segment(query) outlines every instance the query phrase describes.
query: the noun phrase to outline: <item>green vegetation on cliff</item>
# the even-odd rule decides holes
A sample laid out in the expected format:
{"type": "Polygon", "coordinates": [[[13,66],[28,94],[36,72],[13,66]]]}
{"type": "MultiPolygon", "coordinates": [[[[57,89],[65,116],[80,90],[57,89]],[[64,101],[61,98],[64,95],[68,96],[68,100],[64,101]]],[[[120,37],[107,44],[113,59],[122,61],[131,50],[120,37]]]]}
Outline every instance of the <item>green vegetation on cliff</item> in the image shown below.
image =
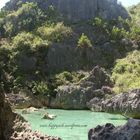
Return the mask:
{"type": "MultiPolygon", "coordinates": [[[[17,10],[9,11],[1,10],[0,15],[0,35],[1,39],[0,44],[0,62],[2,77],[1,82],[7,92],[18,92],[21,88],[26,88],[35,94],[54,95],[54,90],[57,86],[69,83],[76,83],[84,76],[76,72],[80,70],[89,71],[95,66],[99,65],[110,71],[113,67],[113,72],[112,77],[115,82],[115,91],[125,91],[130,88],[135,88],[139,86],[138,77],[135,79],[136,83],[134,85],[134,77],[136,77],[134,70],[136,66],[130,66],[132,65],[129,61],[129,56],[125,57],[128,52],[139,48],[139,41],[140,35],[138,17],[137,11],[133,8],[130,11],[133,20],[118,18],[119,19],[106,20],[99,17],[86,21],[74,22],[69,21],[66,17],[62,17],[54,7],[50,6],[47,10],[43,10],[37,3],[33,3],[27,2],[27,3],[20,5],[17,10]],[[121,59],[114,65],[115,59],[121,59]],[[127,67],[125,71],[122,72],[123,67],[127,67]],[[131,72],[129,71],[129,67],[131,67],[131,72]],[[121,78],[122,74],[125,76],[121,78]]],[[[139,68],[139,64],[137,64],[137,72],[139,68]]]]}
{"type": "Polygon", "coordinates": [[[113,80],[114,78],[115,84],[114,90],[118,93],[130,90],[131,89],[139,88],[140,86],[140,53],[139,51],[135,51],[130,53],[124,58],[119,60],[118,59],[115,66],[113,70],[112,76],[113,80]]]}
{"type": "Polygon", "coordinates": [[[117,60],[112,72],[112,79],[113,79],[115,83],[114,87],[114,91],[115,91],[118,93],[122,92],[126,91],[125,92],[131,89],[135,89],[140,87],[140,50],[139,52],[140,44],[140,13],[139,15],[140,9],[140,4],[137,5],[129,8],[129,11],[131,16],[131,20],[129,23],[130,29],[126,36],[128,38],[133,41],[133,46],[136,50],[129,53],[124,58],[117,60]]]}

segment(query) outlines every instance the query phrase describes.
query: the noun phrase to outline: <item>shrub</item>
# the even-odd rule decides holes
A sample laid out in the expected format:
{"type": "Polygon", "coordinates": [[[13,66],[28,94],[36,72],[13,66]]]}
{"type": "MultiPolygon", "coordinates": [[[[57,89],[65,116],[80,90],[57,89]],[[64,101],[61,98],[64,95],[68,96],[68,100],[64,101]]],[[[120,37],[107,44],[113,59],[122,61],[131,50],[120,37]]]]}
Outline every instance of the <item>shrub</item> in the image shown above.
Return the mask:
{"type": "Polygon", "coordinates": [[[31,31],[38,26],[42,24],[42,23],[46,18],[46,17],[41,9],[38,8],[37,4],[33,3],[29,3],[30,2],[21,5],[23,6],[18,9],[18,10],[11,13],[6,16],[4,20],[5,20],[4,28],[5,30],[6,35],[11,37],[12,36],[16,35],[18,32],[23,31],[31,31]]]}
{"type": "Polygon", "coordinates": [[[98,35],[98,33],[106,35],[108,31],[108,30],[111,26],[111,23],[110,25],[109,21],[106,20],[99,17],[98,17],[94,18],[94,20],[92,21],[92,25],[93,25],[95,31],[94,32],[95,35],[97,33],[98,35]]]}
{"type": "Polygon", "coordinates": [[[128,32],[123,28],[119,28],[115,26],[113,26],[112,31],[111,29],[110,35],[109,35],[112,40],[119,40],[126,36],[127,36],[128,32]]]}
{"type": "Polygon", "coordinates": [[[26,51],[26,47],[27,49],[31,48],[29,49],[35,49],[35,48],[43,45],[43,46],[45,45],[46,47],[49,46],[49,42],[45,40],[43,40],[38,36],[33,35],[32,33],[27,32],[23,32],[21,33],[20,33],[16,36],[14,38],[12,42],[13,43],[13,47],[17,50],[21,51],[24,50],[26,51]]]}
{"type": "Polygon", "coordinates": [[[16,36],[14,38],[12,42],[12,55],[11,59],[13,71],[13,74],[16,80],[17,77],[24,77],[25,80],[32,79],[34,77],[38,78],[37,79],[41,77],[42,78],[44,78],[44,75],[43,75],[45,71],[44,68],[44,64],[45,66],[46,61],[44,61],[45,57],[46,57],[48,52],[49,44],[48,42],[41,39],[41,38],[30,33],[25,32],[21,32],[23,33],[20,33],[16,36]],[[32,78],[28,78],[31,77],[33,77],[32,78]]]}
{"type": "Polygon", "coordinates": [[[119,93],[119,92],[128,91],[130,89],[139,88],[140,86],[140,53],[139,51],[136,51],[129,53],[126,58],[121,59],[117,60],[116,64],[113,70],[112,77],[113,81],[114,79],[115,85],[114,90],[119,93]]]}
{"type": "Polygon", "coordinates": [[[131,29],[128,35],[128,38],[132,39],[130,40],[135,40],[135,43],[140,44],[140,27],[138,26],[132,25],[131,29]]]}
{"type": "Polygon", "coordinates": [[[11,87],[12,82],[11,81],[12,77],[11,72],[12,74],[11,63],[11,59],[10,61],[11,55],[11,48],[9,44],[5,41],[3,43],[1,40],[0,44],[1,42],[0,51],[0,83],[2,87],[3,85],[3,90],[4,88],[5,92],[9,92],[11,87]]]}
{"type": "Polygon", "coordinates": [[[104,19],[97,17],[95,18],[94,18],[93,22],[93,26],[99,29],[101,29],[101,30],[106,28],[107,24],[107,23],[104,19]]]}
{"type": "Polygon", "coordinates": [[[4,18],[8,13],[7,11],[1,9],[0,12],[0,18],[4,18]]]}
{"type": "Polygon", "coordinates": [[[13,45],[15,48],[19,47],[32,46],[34,43],[35,36],[33,34],[25,32],[21,32],[23,33],[19,33],[18,35],[13,38],[13,45]]]}
{"type": "Polygon", "coordinates": [[[73,78],[72,74],[69,72],[65,71],[61,73],[56,75],[55,77],[56,83],[56,85],[60,85],[67,84],[71,82],[72,82],[73,78]]]}
{"type": "Polygon", "coordinates": [[[40,81],[42,82],[33,82],[33,86],[32,90],[33,94],[38,95],[48,95],[49,96],[50,95],[50,91],[48,87],[48,84],[46,82],[40,81]]]}
{"type": "Polygon", "coordinates": [[[55,22],[56,23],[58,21],[60,21],[58,20],[62,18],[59,13],[54,6],[53,7],[52,5],[48,7],[47,10],[43,11],[45,12],[45,15],[47,15],[47,23],[51,23],[55,22]]]}
{"type": "Polygon", "coordinates": [[[78,42],[78,47],[81,48],[88,48],[92,47],[92,46],[91,42],[87,36],[83,33],[79,39],[78,42]]]}
{"type": "Polygon", "coordinates": [[[71,28],[70,27],[66,27],[63,23],[57,23],[55,26],[54,24],[47,26],[49,25],[46,25],[42,27],[38,28],[37,32],[40,36],[41,38],[54,42],[60,42],[65,41],[70,38],[72,37],[73,32],[71,28]]]}
{"type": "Polygon", "coordinates": [[[56,86],[64,85],[72,83],[76,83],[80,81],[81,79],[85,77],[86,76],[82,73],[72,72],[65,71],[59,74],[56,74],[54,80],[56,86]]]}

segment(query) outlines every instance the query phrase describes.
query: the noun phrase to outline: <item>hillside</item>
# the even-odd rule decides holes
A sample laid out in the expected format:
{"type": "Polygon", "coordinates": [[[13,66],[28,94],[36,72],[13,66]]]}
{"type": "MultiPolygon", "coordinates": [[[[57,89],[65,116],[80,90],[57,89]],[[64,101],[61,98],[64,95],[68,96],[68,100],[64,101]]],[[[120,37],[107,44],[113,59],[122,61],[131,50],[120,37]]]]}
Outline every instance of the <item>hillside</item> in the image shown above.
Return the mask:
{"type": "Polygon", "coordinates": [[[139,49],[140,47],[140,23],[140,4],[137,5],[129,8],[129,12],[132,20],[131,21],[129,24],[130,26],[130,33],[128,37],[133,41],[133,46],[136,50],[131,52],[128,54],[122,59],[117,60],[116,63],[116,64],[113,70],[112,76],[113,80],[114,78],[115,84],[114,90],[118,93],[125,91],[127,91],[131,89],[139,88],[140,86],[140,74],[139,76],[140,68],[140,57],[139,59],[140,53],[139,49]]]}
{"type": "MultiPolygon", "coordinates": [[[[85,73],[90,71],[97,65],[104,68],[111,75],[114,82],[114,88],[115,92],[120,92],[128,89],[135,88],[135,85],[128,84],[127,81],[133,81],[130,76],[123,76],[128,79],[124,81],[119,77],[123,74],[118,74],[117,70],[123,61],[127,60],[126,54],[135,50],[135,49],[139,50],[139,37],[140,39],[138,20],[138,10],[139,5],[130,9],[131,16],[131,20],[120,16],[124,15],[124,8],[119,5],[114,1],[115,5],[123,9],[121,14],[117,12],[118,18],[112,18],[112,19],[100,17],[93,17],[91,16],[89,20],[74,21],[64,16],[62,11],[58,12],[59,10],[58,6],[60,1],[56,4],[55,2],[51,1],[55,6],[42,7],[42,2],[38,1],[28,2],[24,1],[18,2],[15,0],[11,0],[1,11],[0,16],[1,46],[0,50],[1,56],[1,60],[2,82],[7,93],[8,92],[18,92],[26,88],[32,94],[39,94],[55,96],[57,87],[68,83],[78,83],[81,79],[80,75],[86,76],[85,73]],[[71,79],[67,81],[67,75],[71,79]],[[123,59],[121,60],[117,61],[117,59],[123,59]]],[[[104,9],[107,3],[102,6],[98,2],[99,11],[104,9]]],[[[64,12],[69,17],[70,12],[64,12]]],[[[50,1],[44,1],[47,5],[50,1]]],[[[137,56],[133,55],[134,61],[137,56]]],[[[137,82],[136,87],[140,86],[137,82]]],[[[89,1],[86,5],[90,5],[89,1]]],[[[134,67],[130,68],[134,70],[134,67]]]]}
{"type": "MultiPolygon", "coordinates": [[[[18,89],[23,88],[36,89],[36,83],[40,83],[42,87],[46,91],[56,89],[55,85],[51,85],[52,89],[48,89],[48,83],[50,74],[53,74],[53,79],[55,79],[55,75],[64,71],[68,71],[70,72],[74,71],[83,70],[87,71],[91,70],[94,66],[99,65],[106,68],[111,68],[115,60],[122,57],[129,50],[129,46],[124,47],[121,40],[124,38],[127,33],[129,26],[127,22],[121,18],[109,20],[103,19],[98,17],[85,21],[73,23],[69,21],[65,20],[65,18],[58,14],[55,8],[51,6],[46,10],[41,9],[38,3],[29,2],[24,4],[14,11],[2,10],[1,13],[0,27],[1,29],[1,60],[4,60],[1,67],[3,69],[6,80],[4,80],[5,86],[7,91],[14,88],[18,89]]],[[[11,1],[12,3],[17,1],[11,1]]]]}
{"type": "MultiPolygon", "coordinates": [[[[56,76],[66,71],[70,72],[71,77],[73,72],[77,73],[78,70],[88,71],[92,70],[96,65],[103,67],[111,73],[111,71],[114,66],[114,62],[118,59],[124,58],[126,54],[131,51],[139,48],[139,39],[138,30],[134,30],[137,26],[133,25],[134,20],[123,19],[121,15],[128,15],[124,13],[124,8],[119,5],[114,1],[118,7],[122,8],[121,13],[117,13],[119,18],[113,18],[109,20],[108,18],[98,17],[91,18],[88,20],[83,20],[75,22],[68,20],[64,15],[63,16],[61,10],[59,14],[56,6],[43,7],[47,10],[44,10],[42,6],[42,2],[38,1],[28,2],[24,1],[18,2],[15,0],[11,0],[1,11],[0,15],[1,47],[1,68],[3,72],[2,83],[3,81],[5,90],[9,92],[16,91],[26,88],[32,92],[36,92],[48,94],[53,93],[55,88],[59,85],[55,82],[56,76]],[[40,88],[35,86],[40,85],[40,88]]],[[[99,4],[98,6],[100,10],[105,8],[99,4]]],[[[64,12],[68,16],[68,18],[70,13],[64,12]]],[[[133,7],[130,11],[135,11],[133,7]]],[[[55,2],[51,1],[55,6],[55,2]]],[[[109,4],[103,4],[104,6],[109,4]]],[[[90,4],[90,2],[86,2],[90,4]]]]}

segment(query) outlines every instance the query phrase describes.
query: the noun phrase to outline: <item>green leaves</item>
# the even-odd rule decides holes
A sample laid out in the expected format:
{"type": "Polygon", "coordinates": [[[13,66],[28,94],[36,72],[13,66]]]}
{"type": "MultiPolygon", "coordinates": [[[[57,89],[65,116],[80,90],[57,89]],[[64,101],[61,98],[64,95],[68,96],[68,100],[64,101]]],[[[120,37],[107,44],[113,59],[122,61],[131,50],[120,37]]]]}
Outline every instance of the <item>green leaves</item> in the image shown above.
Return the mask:
{"type": "Polygon", "coordinates": [[[114,25],[111,31],[110,36],[110,37],[112,40],[116,40],[116,41],[120,40],[129,34],[128,33],[124,28],[119,28],[115,26],[114,25]]]}
{"type": "Polygon", "coordinates": [[[92,47],[91,41],[89,39],[83,32],[82,34],[78,41],[78,45],[76,45],[80,48],[88,48],[92,47]]]}
{"type": "Polygon", "coordinates": [[[117,62],[113,70],[112,77],[112,78],[115,82],[115,85],[114,90],[119,93],[124,91],[128,91],[130,89],[134,89],[140,87],[140,52],[138,51],[134,51],[130,53],[125,57],[127,58],[119,59],[117,62]]]}
{"type": "Polygon", "coordinates": [[[46,16],[42,10],[38,8],[37,4],[33,3],[28,3],[30,2],[23,4],[22,7],[21,7],[16,11],[14,11],[8,14],[4,17],[4,24],[5,22],[4,26],[3,26],[6,32],[5,31],[5,35],[10,37],[15,35],[21,31],[30,31],[34,30],[34,29],[42,24],[46,18],[46,16]]]}
{"type": "Polygon", "coordinates": [[[55,26],[55,24],[48,25],[50,26],[47,25],[43,26],[39,28],[38,27],[37,33],[41,38],[52,42],[58,42],[56,43],[64,42],[71,38],[73,34],[73,32],[71,28],[66,26],[61,22],[58,22],[55,26]]]}
{"type": "Polygon", "coordinates": [[[48,86],[47,82],[40,81],[42,82],[33,82],[33,86],[32,90],[33,94],[38,95],[48,95],[49,96],[51,94],[49,89],[48,86]]]}

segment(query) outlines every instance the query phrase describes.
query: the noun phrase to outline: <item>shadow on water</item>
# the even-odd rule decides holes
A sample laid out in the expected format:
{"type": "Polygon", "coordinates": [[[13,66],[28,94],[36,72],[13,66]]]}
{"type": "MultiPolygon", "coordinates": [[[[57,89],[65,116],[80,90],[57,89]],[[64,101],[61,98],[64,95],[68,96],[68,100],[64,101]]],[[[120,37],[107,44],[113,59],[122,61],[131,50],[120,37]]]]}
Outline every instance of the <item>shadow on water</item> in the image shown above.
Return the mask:
{"type": "Polygon", "coordinates": [[[128,118],[109,118],[109,120],[128,120],[128,118]]]}

